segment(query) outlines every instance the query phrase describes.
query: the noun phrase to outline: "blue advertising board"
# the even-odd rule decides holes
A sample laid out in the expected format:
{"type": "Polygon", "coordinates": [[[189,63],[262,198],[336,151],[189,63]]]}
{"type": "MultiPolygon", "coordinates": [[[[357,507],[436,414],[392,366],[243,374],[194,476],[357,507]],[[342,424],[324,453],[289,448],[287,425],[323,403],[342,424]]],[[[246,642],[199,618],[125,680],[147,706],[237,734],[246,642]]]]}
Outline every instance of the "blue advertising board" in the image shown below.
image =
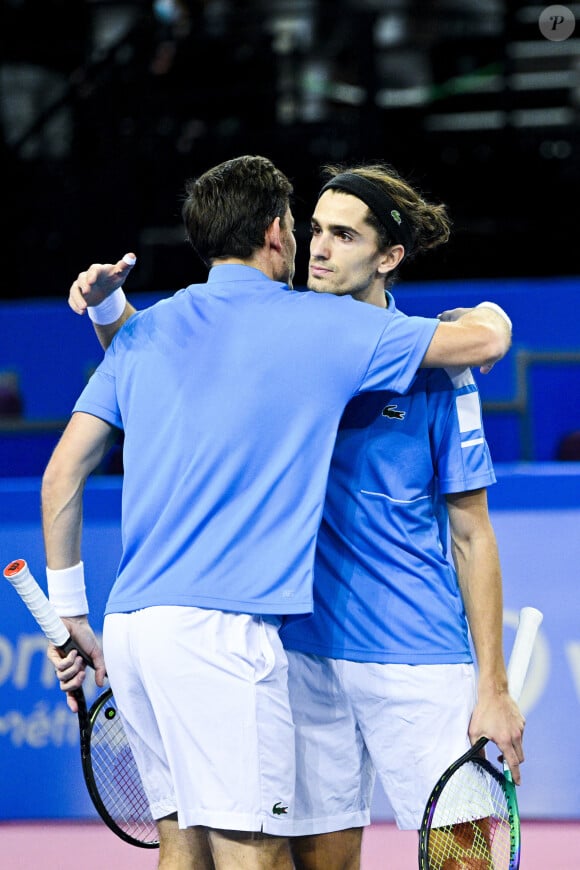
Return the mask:
{"type": "MultiPolygon", "coordinates": [[[[511,649],[520,607],[533,605],[545,613],[522,701],[527,720],[525,739],[526,761],[522,769],[523,783],[518,795],[523,818],[548,819],[580,819],[580,759],[576,740],[580,719],[580,463],[497,466],[498,484],[489,489],[490,508],[500,550],[504,580],[504,620],[506,657],[511,649]]],[[[0,581],[0,820],[29,819],[84,819],[96,816],[83,785],[79,755],[77,719],[67,708],[45,653],[45,643],[31,616],[7,581],[0,581]]],[[[86,491],[83,548],[92,624],[100,631],[104,604],[120,555],[120,478],[104,477],[90,480],[86,491]]],[[[45,584],[40,515],[40,481],[36,478],[0,480],[0,555],[3,567],[15,558],[25,558],[43,588],[45,584]]],[[[393,818],[386,796],[378,786],[372,808],[375,821],[393,818]]],[[[88,685],[89,701],[98,692],[88,685]]]]}
{"type": "MultiPolygon", "coordinates": [[[[0,583],[0,819],[83,819],[97,816],[85,788],[81,769],[77,718],[68,708],[46,654],[46,642],[35,621],[11,585],[3,577],[0,583]]],[[[83,548],[92,626],[97,631],[102,630],[102,614],[108,590],[114,578],[121,551],[119,522],[121,498],[120,480],[94,478],[88,485],[85,497],[85,523],[83,548]]],[[[37,478],[0,480],[0,553],[3,569],[12,559],[23,558],[41,586],[46,590],[45,565],[40,520],[40,482],[37,478]]],[[[86,695],[89,705],[99,692],[90,676],[86,682],[86,695]]]]}

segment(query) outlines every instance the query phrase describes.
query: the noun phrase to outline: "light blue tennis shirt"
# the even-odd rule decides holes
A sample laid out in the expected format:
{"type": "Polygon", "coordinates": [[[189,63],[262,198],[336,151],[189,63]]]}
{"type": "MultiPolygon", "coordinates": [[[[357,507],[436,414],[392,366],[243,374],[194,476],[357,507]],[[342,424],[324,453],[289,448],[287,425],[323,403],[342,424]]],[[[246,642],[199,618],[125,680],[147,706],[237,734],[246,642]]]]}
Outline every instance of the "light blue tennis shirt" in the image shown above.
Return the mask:
{"type": "MultiPolygon", "coordinates": [[[[384,663],[424,664],[472,662],[467,623],[455,570],[447,556],[448,518],[444,495],[487,487],[496,481],[483,428],[479,394],[469,369],[437,370],[422,369],[404,397],[387,391],[361,394],[350,401],[341,420],[331,466],[315,564],[314,615],[287,619],[280,632],[286,648],[333,658],[384,663]]],[[[394,301],[389,294],[389,311],[394,309],[394,301]]]]}
{"type": "Polygon", "coordinates": [[[156,605],[189,605],[229,611],[269,614],[305,613],[311,610],[314,553],[332,451],[340,418],[348,401],[361,390],[389,389],[403,394],[412,382],[438,323],[437,319],[407,318],[343,297],[294,291],[247,266],[223,265],[212,268],[207,284],[193,285],[135,315],[122,327],[73,409],[99,417],[124,431],[122,522],[122,557],[105,612],[123,612],[156,605]]]}

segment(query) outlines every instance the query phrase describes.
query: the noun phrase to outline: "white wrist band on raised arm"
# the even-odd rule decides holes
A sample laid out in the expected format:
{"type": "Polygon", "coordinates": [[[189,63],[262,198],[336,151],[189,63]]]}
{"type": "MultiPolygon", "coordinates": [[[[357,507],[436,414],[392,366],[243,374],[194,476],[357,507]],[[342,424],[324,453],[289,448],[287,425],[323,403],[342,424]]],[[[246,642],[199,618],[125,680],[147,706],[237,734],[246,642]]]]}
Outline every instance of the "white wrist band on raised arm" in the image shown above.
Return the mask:
{"type": "Polygon", "coordinates": [[[500,316],[501,316],[508,325],[511,331],[512,327],[512,321],[503,309],[497,304],[489,301],[485,301],[478,304],[475,308],[488,308],[496,312],[500,316]]]}
{"type": "Polygon", "coordinates": [[[84,563],[81,561],[76,565],[63,569],[54,569],[46,568],[47,583],[49,600],[54,606],[59,616],[79,616],[88,614],[89,610],[85,587],[84,570],[84,563]]]}
{"type": "Polygon", "coordinates": [[[102,302],[95,306],[89,306],[87,310],[90,319],[98,325],[107,325],[115,322],[122,315],[125,308],[126,298],[122,287],[119,287],[108,297],[102,302]]]}

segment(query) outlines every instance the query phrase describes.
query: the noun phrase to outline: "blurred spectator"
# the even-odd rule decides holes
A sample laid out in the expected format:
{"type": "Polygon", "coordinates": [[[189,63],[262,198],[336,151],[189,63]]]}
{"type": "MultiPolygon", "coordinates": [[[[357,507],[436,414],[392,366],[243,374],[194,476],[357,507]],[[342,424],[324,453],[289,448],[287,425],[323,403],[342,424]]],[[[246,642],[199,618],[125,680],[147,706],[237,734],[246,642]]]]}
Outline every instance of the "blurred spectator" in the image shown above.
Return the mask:
{"type": "Polygon", "coordinates": [[[556,459],[560,461],[580,461],[580,430],[576,430],[568,433],[562,438],[558,446],[556,459]]]}
{"type": "Polygon", "coordinates": [[[19,418],[23,416],[24,404],[20,390],[17,372],[5,370],[0,372],[0,418],[4,419],[9,418],[19,418]]]}

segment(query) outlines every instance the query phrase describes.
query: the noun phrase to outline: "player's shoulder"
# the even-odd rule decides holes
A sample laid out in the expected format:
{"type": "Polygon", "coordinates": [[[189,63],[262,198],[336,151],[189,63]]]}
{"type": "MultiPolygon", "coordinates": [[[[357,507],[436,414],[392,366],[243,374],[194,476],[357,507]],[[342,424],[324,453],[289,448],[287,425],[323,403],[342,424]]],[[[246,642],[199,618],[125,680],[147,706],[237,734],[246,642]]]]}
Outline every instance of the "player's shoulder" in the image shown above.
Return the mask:
{"type": "Polygon", "coordinates": [[[132,323],[134,330],[148,323],[153,319],[165,316],[177,316],[180,307],[187,303],[187,291],[191,288],[183,288],[162,298],[157,299],[150,304],[137,310],[130,320],[126,323],[132,323]]]}
{"type": "Polygon", "coordinates": [[[393,313],[389,309],[355,299],[350,295],[335,295],[331,293],[323,293],[309,290],[299,292],[299,296],[304,298],[311,305],[320,309],[325,309],[325,313],[338,319],[345,319],[352,323],[375,323],[381,328],[385,328],[391,323],[397,320],[408,320],[407,316],[400,314],[396,309],[393,313]]]}

